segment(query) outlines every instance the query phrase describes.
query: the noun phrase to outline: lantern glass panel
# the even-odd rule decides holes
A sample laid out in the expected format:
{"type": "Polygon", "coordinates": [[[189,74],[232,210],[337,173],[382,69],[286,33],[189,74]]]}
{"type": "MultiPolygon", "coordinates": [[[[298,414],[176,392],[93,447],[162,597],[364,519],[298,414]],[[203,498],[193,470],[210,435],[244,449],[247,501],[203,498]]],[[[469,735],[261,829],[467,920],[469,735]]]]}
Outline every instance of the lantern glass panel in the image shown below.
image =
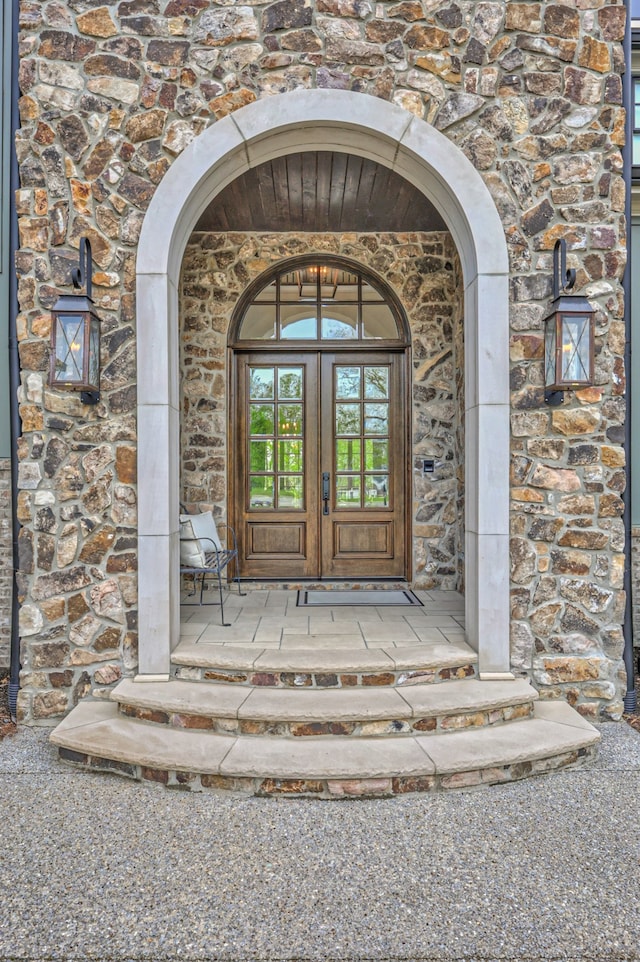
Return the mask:
{"type": "Polygon", "coordinates": [[[555,364],[556,358],[556,316],[554,313],[547,321],[545,331],[545,385],[548,389],[555,384],[556,378],[555,364]]]}
{"type": "Polygon", "coordinates": [[[99,384],[100,354],[100,336],[99,319],[95,316],[91,316],[89,346],[88,382],[91,387],[98,388],[99,384]]]}
{"type": "Polygon", "coordinates": [[[562,315],[562,324],[561,381],[571,383],[589,383],[590,351],[590,332],[589,317],[585,315],[562,315]]]}
{"type": "Polygon", "coordinates": [[[58,383],[83,384],[84,350],[84,315],[70,314],[63,314],[56,317],[55,366],[55,378],[58,383]]]}

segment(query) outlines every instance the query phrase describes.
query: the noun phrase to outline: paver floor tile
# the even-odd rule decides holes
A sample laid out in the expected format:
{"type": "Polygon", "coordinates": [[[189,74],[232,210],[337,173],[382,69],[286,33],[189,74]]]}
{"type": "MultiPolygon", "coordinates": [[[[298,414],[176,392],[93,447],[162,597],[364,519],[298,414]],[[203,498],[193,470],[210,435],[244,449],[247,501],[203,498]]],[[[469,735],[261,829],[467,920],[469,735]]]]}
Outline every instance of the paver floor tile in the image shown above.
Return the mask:
{"type": "Polygon", "coordinates": [[[298,634],[283,634],[281,645],[282,650],[306,648],[340,649],[365,648],[365,642],[361,635],[338,635],[318,634],[312,635],[308,634],[304,635],[298,634]]]}
{"type": "Polygon", "coordinates": [[[231,623],[230,627],[220,626],[220,609],[213,605],[181,608],[181,639],[212,645],[263,645],[271,649],[282,645],[287,648],[308,646],[312,648],[327,644],[326,637],[337,637],[336,647],[343,648],[347,637],[353,637],[357,648],[374,647],[381,644],[406,648],[426,643],[463,642],[465,637],[463,628],[464,600],[454,592],[446,592],[418,590],[414,593],[424,601],[424,607],[351,605],[327,607],[297,607],[298,589],[275,588],[266,590],[252,589],[246,585],[246,595],[240,596],[232,589],[225,597],[225,619],[231,623]]]}
{"type": "Polygon", "coordinates": [[[368,622],[362,624],[361,628],[365,638],[369,642],[377,641],[380,642],[397,642],[402,640],[414,641],[418,640],[416,634],[411,627],[407,623],[401,622],[393,624],[389,622],[384,622],[380,624],[368,622]]]}

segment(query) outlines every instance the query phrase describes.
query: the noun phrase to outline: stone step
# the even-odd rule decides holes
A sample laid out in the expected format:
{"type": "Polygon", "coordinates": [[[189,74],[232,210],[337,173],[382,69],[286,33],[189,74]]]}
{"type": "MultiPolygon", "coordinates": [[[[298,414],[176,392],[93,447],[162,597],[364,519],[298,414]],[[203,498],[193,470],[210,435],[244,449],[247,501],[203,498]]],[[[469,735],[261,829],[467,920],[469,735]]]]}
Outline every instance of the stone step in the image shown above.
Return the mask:
{"type": "Polygon", "coordinates": [[[186,730],[152,724],[120,715],[115,703],[86,701],[79,704],[52,733],[51,738],[65,761],[96,771],[111,771],[134,778],[197,791],[224,788],[258,795],[287,794],[320,797],[359,797],[477,786],[508,781],[581,764],[594,753],[599,736],[594,728],[565,703],[537,702],[534,708],[534,717],[509,724],[443,734],[409,736],[405,738],[341,738],[322,736],[313,739],[285,737],[270,739],[186,730]]]}
{"type": "Polygon", "coordinates": [[[182,641],[171,655],[175,676],[180,679],[262,687],[314,687],[321,688],[402,686],[433,683],[473,677],[477,674],[477,655],[466,642],[436,643],[402,647],[313,649],[308,647],[286,650],[234,645],[205,644],[182,641]]]}
{"type": "Polygon", "coordinates": [[[531,715],[538,694],[526,679],[501,682],[470,679],[441,685],[423,685],[389,688],[347,688],[325,689],[308,687],[297,689],[217,684],[204,685],[176,679],[166,682],[122,681],[111,694],[122,714],[157,724],[241,735],[303,736],[342,735],[362,737],[443,732],[513,721],[531,715]]]}

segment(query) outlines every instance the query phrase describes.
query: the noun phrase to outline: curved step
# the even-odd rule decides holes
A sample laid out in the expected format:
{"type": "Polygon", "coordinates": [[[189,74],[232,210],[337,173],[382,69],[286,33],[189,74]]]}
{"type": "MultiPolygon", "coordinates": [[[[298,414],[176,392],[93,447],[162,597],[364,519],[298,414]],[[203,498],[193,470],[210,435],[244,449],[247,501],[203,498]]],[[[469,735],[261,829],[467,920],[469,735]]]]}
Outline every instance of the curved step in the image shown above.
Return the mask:
{"type": "Polygon", "coordinates": [[[51,740],[58,747],[62,759],[92,770],[111,771],[141,780],[149,780],[192,790],[223,788],[255,794],[289,794],[319,797],[369,796],[474,786],[507,781],[581,764],[594,753],[599,736],[596,730],[565,703],[536,703],[533,718],[507,725],[428,736],[415,735],[400,739],[386,738],[345,739],[324,736],[313,739],[241,737],[155,726],[119,715],[115,703],[81,702],[52,733],[51,740]]]}
{"type": "Polygon", "coordinates": [[[503,682],[486,682],[471,679],[442,685],[422,685],[399,688],[347,688],[325,689],[252,688],[220,684],[197,685],[187,681],[176,680],[146,684],[124,679],[110,694],[122,714],[152,723],[231,734],[294,736],[344,735],[362,737],[455,731],[464,728],[503,723],[530,716],[538,694],[525,679],[503,682]]]}
{"type": "Polygon", "coordinates": [[[182,641],[172,653],[175,676],[180,679],[266,687],[307,687],[330,688],[365,686],[398,686],[433,683],[476,676],[477,654],[465,642],[428,644],[404,647],[317,649],[306,648],[283,650],[245,646],[192,643],[182,641]]]}

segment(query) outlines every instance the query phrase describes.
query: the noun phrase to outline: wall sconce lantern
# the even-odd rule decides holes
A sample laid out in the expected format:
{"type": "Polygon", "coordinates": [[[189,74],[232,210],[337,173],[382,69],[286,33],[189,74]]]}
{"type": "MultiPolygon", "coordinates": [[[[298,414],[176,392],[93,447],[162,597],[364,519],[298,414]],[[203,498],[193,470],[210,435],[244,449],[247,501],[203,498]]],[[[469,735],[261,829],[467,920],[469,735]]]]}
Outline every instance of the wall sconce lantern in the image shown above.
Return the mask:
{"type": "Polygon", "coordinates": [[[56,388],[81,392],[81,401],[86,404],[96,404],[100,398],[99,384],[100,368],[100,319],[93,310],[92,289],[92,264],[91,247],[88,238],[82,237],[80,241],[79,266],[72,270],[73,287],[77,290],[86,286],[86,294],[65,294],[60,296],[52,311],[51,349],[49,385],[56,388]]]}
{"type": "Polygon", "coordinates": [[[554,407],[564,402],[564,392],[589,386],[593,383],[594,369],[594,309],[584,296],[567,294],[575,285],[576,273],[574,269],[566,270],[566,240],[560,239],[555,243],[553,255],[553,297],[552,312],[545,320],[545,402],[554,407]]]}

